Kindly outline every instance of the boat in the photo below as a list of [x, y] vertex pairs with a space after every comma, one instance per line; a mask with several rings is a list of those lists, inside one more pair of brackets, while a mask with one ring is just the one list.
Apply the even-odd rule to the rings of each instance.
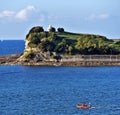
[[93, 107], [90, 105], [88, 105], [84, 104], [86, 105], [82, 104], [78, 104], [75, 106], [79, 109], [89, 109]]

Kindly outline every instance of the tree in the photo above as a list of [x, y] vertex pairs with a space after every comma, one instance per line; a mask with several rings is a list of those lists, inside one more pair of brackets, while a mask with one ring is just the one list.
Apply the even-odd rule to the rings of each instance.
[[64, 30], [65, 29], [61, 28], [56, 29], [59, 31], [57, 32], [64, 32]]
[[33, 33], [29, 34], [29, 35], [26, 39], [30, 42], [34, 44], [39, 44], [40, 42], [40, 37], [36, 34]]
[[74, 50], [75, 49], [71, 46], [68, 46], [68, 52], [69, 54], [73, 54]]
[[49, 32], [55, 32], [57, 30], [53, 27], [52, 26], [49, 30]]
[[35, 44], [39, 44], [40, 43], [40, 39], [36, 37], [34, 37], [31, 39], [31, 43]]
[[78, 40], [75, 47], [78, 51], [79, 50], [83, 49], [84, 45], [83, 40], [79, 39]]
[[40, 49], [41, 47], [41, 50], [46, 52], [47, 51], [51, 51], [49, 52], [54, 51], [55, 45], [53, 42], [48, 40], [49, 39], [45, 39], [43, 40], [42, 40], [39, 46]]
[[56, 52], [59, 53], [65, 53], [66, 49], [66, 42], [63, 38], [62, 42], [58, 43], [58, 44], [55, 49]]
[[35, 33], [44, 32], [44, 31], [43, 27], [39, 26], [35, 26], [37, 27], [33, 27], [29, 32], [30, 33]]

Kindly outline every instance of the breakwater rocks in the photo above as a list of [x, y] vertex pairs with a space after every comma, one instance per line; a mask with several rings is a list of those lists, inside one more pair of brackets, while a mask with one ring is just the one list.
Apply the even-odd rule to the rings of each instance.
[[102, 58], [94, 59], [89, 58], [91, 59], [85, 58], [84, 58], [77, 60], [74, 59], [72, 62], [72, 60], [68, 60], [52, 61], [40, 61], [36, 62], [35, 60], [28, 60], [20, 61], [19, 58], [23, 55], [21, 54], [12, 54], [14, 55], [0, 56], [0, 65], [17, 65], [32, 66], [120, 66], [120, 60], [116, 58], [114, 59], [100, 59]]

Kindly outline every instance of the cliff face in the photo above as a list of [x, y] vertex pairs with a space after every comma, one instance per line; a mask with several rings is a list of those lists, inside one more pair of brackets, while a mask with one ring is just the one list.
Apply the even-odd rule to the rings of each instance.
[[53, 59], [53, 56], [52, 58], [50, 52], [43, 52], [38, 46], [34, 47], [29, 46], [29, 44], [30, 44], [32, 43], [28, 40], [26, 40], [25, 45], [25, 49], [23, 55], [17, 60], [20, 62], [30, 62], [34, 63], [46, 61], [55, 61], [55, 59]]

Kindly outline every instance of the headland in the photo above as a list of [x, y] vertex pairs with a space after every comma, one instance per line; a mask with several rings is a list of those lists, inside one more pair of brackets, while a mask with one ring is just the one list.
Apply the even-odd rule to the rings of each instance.
[[0, 56], [0, 65], [17, 65], [36, 66], [119, 66], [120, 64], [120, 40], [112, 40], [100, 35], [88, 34], [77, 33], [67, 32], [62, 28], [58, 28], [57, 31], [54, 27], [50, 26], [49, 25], [48, 31], [44, 31], [43, 27], [39, 26], [35, 27], [32, 27], [26, 36], [25, 41], [25, 48], [22, 54], [16, 54], [5, 56]]

